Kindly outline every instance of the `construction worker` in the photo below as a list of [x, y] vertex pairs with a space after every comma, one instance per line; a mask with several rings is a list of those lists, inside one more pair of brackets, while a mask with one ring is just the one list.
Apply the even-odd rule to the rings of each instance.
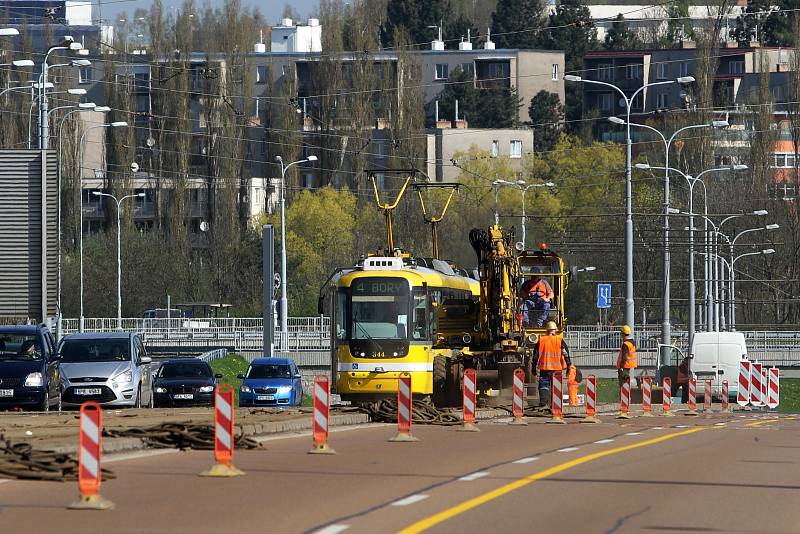
[[521, 290], [523, 301], [523, 325], [528, 326], [532, 326], [534, 316], [537, 327], [542, 327], [548, 317], [554, 293], [549, 283], [538, 275], [535, 275], [523, 285]]
[[618, 378], [620, 389], [624, 383], [629, 380], [632, 372], [638, 365], [637, 352], [635, 342], [632, 336], [632, 332], [629, 325], [623, 325], [621, 329], [621, 333], [623, 340], [619, 352], [616, 364], [618, 372]]
[[536, 345], [537, 362], [536, 366], [539, 377], [539, 390], [540, 406], [550, 407], [551, 401], [552, 378], [554, 373], [568, 368], [571, 364], [568, 348], [562, 335], [557, 334], [557, 326], [555, 322], [549, 320], [545, 325], [546, 335], [540, 336]]

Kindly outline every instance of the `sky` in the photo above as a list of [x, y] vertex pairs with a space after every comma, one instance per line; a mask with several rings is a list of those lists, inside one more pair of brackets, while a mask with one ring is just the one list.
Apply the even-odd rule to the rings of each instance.
[[[243, 5], [247, 7], [257, 7], [268, 22], [273, 24], [278, 22], [286, 4], [290, 4], [305, 19], [318, 5], [318, 0], [241, 0]], [[120, 13], [131, 13], [138, 8], [148, 9], [152, 2], [148, 0], [93, 0], [93, 18], [117, 19]], [[196, 0], [196, 5], [202, 6], [209, 2], [214, 8], [223, 4], [223, 0]], [[162, 0], [166, 9], [179, 8], [183, 2], [172, 0]]]

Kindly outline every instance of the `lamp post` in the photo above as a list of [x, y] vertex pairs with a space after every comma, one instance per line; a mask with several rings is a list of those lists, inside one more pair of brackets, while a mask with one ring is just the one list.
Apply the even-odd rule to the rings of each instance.
[[[774, 230], [781, 227], [777, 224], [769, 224], [762, 227], [747, 229], [740, 232], [729, 242], [729, 247], [731, 262], [731, 302], [729, 320], [731, 330], [735, 330], [735, 276], [733, 273], [733, 266], [736, 261], [734, 260], [747, 255], [764, 254], [769, 254], [774, 253], [774, 249], [767, 249], [763, 250], [759, 253], [747, 253], [734, 258], [734, 247], [738, 239], [742, 236], [749, 233], [766, 230]], [[773, 252], [766, 252], [771, 250]]]
[[116, 210], [117, 218], [117, 319], [118, 329], [122, 330], [122, 320], [121, 309], [122, 305], [121, 290], [121, 203], [125, 200], [131, 198], [144, 197], [145, 193], [141, 193], [130, 195], [126, 195], [118, 199], [115, 195], [94, 191], [93, 195], [100, 197], [107, 197], [112, 199], [116, 202], [117, 212]]
[[495, 226], [499, 226], [499, 211], [498, 200], [499, 190], [501, 186], [506, 185], [513, 185], [513, 183], [506, 180], [499, 179], [492, 181], [492, 185], [495, 190], [495, 207], [494, 214]]
[[733, 167], [713, 168], [704, 170], [694, 177], [672, 167], [661, 167], [643, 163], [636, 164], [636, 168], [641, 169], [663, 170], [671, 172], [675, 172], [687, 180], [689, 188], [688, 206], [689, 228], [689, 296], [688, 319], [688, 328], [689, 346], [691, 351], [695, 330], [695, 290], [694, 267], [694, 233], [693, 192], [694, 186], [698, 183], [702, 184], [704, 190], [705, 208], [706, 218], [707, 216], [707, 199], [705, 183], [700, 179], [705, 173], [716, 172], [731, 170], [742, 170], [748, 168], [743, 165], [738, 165]]
[[[29, 111], [28, 126], [28, 147], [30, 150], [32, 143], [32, 130], [31, 126], [32, 118], [32, 110], [36, 100], [32, 100]], [[81, 96], [86, 95], [86, 90], [82, 88], [77, 88], [73, 89], [69, 89], [66, 91], [60, 91], [50, 94], [67, 94]], [[40, 120], [49, 121], [49, 111], [40, 109], [39, 111], [40, 115]], [[42, 146], [40, 142], [40, 148]]]
[[61, 297], [62, 279], [61, 261], [62, 231], [61, 211], [62, 205], [61, 195], [62, 187], [62, 128], [65, 121], [68, 116], [74, 113], [79, 112], [95, 110], [97, 107], [95, 103], [79, 103], [76, 108], [64, 114], [59, 123], [57, 131], [58, 145], [57, 155], [58, 159], [57, 174], [57, 200], [58, 228], [57, 232], [58, 236], [58, 258], [57, 262], [58, 280], [57, 303], [58, 308], [57, 325], [57, 341], [60, 341], [62, 333], [61, 321], [62, 317]]
[[49, 56], [52, 52], [60, 50], [78, 51], [83, 48], [82, 44], [73, 40], [71, 36], [66, 38], [61, 45], [50, 47], [45, 55], [42, 64], [40, 81], [42, 85], [39, 91], [38, 100], [40, 103], [40, 132], [39, 149], [48, 149], [49, 125], [47, 119], [48, 104], [46, 90], [48, 71], [48, 62]]
[[613, 84], [595, 80], [585, 80], [579, 76], [565, 75], [564, 81], [580, 82], [608, 87], [618, 92], [625, 103], [626, 113], [626, 205], [625, 238], [626, 283], [625, 306], [625, 323], [634, 329], [634, 293], [633, 282], [634, 278], [633, 267], [633, 233], [632, 210], [632, 144], [630, 122], [631, 108], [636, 96], [646, 88], [661, 85], [667, 85], [675, 83], [686, 84], [694, 82], [694, 78], [690, 76], [682, 77], [672, 80], [650, 83], [643, 83], [629, 98], [622, 89]]
[[552, 187], [556, 185], [552, 182], [549, 182], [532, 184], [528, 184], [522, 179], [516, 181], [516, 186], [521, 190], [522, 214], [522, 236], [523, 250], [525, 249], [526, 239], [526, 229], [525, 196], [526, 192], [530, 189], [540, 187]]
[[[307, 158], [289, 163], [285, 165], [281, 156], [276, 156], [276, 160], [281, 164], [281, 184], [280, 207], [281, 235], [281, 297], [280, 302], [281, 320], [280, 324], [281, 328], [281, 349], [286, 350], [286, 337], [288, 334], [288, 310], [287, 287], [286, 257], [285, 206], [285, 178], [286, 172], [291, 166], [308, 162], [312, 162], [317, 160], [316, 155], [309, 155]], [[268, 284], [268, 281], [263, 282]]]
[[79, 242], [79, 282], [80, 286], [79, 293], [79, 331], [84, 332], [84, 290], [83, 247], [83, 216], [82, 193], [83, 171], [84, 145], [86, 135], [91, 131], [98, 128], [121, 127], [127, 127], [127, 122], [121, 121], [108, 123], [91, 126], [86, 129], [81, 136], [79, 142], [79, 158], [78, 177], [79, 185], [78, 189], [79, 199], [79, 233], [80, 237]]
[[669, 365], [671, 338], [671, 291], [670, 268], [671, 257], [669, 237], [670, 191], [670, 177], [668, 172], [670, 148], [674, 140], [683, 132], [688, 130], [708, 127], [721, 128], [729, 126], [728, 122], [717, 120], [707, 124], [698, 124], [685, 126], [673, 132], [669, 139], [659, 130], [648, 125], [636, 123], [629, 123], [620, 118], [613, 116], [607, 119], [614, 124], [627, 125], [647, 129], [657, 134], [663, 141], [665, 150], [664, 177], [664, 199], [663, 203], [664, 213], [663, 243], [664, 247], [663, 254], [663, 276], [662, 307], [661, 342], [659, 367]]

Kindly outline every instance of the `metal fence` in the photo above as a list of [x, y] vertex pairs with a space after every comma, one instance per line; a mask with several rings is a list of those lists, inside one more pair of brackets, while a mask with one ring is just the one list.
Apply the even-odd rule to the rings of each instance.
[[[219, 348], [255, 357], [263, 352], [262, 318], [182, 319], [137, 319], [123, 319], [123, 329], [139, 332], [150, 347]], [[308, 366], [325, 366], [329, 364], [330, 336], [330, 321], [327, 316], [289, 318], [287, 335], [283, 336], [277, 327], [275, 331], [276, 355], [290, 355], [294, 358], [306, 358]], [[565, 331], [565, 339], [577, 364], [583, 367], [614, 367], [620, 343], [619, 328], [593, 325], [569, 325]], [[800, 331], [743, 331], [750, 356], [770, 365], [785, 367], [800, 366]], [[659, 325], [646, 325], [634, 331], [641, 366], [654, 366], [657, 361], [658, 346], [661, 338]], [[84, 325], [86, 331], [114, 331], [117, 326], [116, 320], [108, 318], [86, 318]], [[675, 329], [671, 335], [672, 343], [686, 353], [689, 335], [682, 329]], [[65, 319], [63, 323], [65, 334], [77, 331], [78, 319]]]

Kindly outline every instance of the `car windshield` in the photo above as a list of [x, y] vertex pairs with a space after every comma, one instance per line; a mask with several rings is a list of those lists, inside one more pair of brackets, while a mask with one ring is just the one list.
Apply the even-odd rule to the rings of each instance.
[[130, 360], [129, 341], [126, 337], [122, 339], [93, 339], [65, 340], [60, 351], [62, 361], [68, 363], [73, 362], [94, 362], [117, 361], [125, 361]]
[[171, 364], [167, 363], [162, 366], [158, 376], [161, 378], [169, 379], [176, 378], [211, 378], [212, 374], [208, 366], [204, 364], [182, 363], [177, 363]]
[[292, 376], [289, 365], [281, 364], [262, 364], [258, 365], [252, 365], [249, 369], [247, 378], [261, 379], [276, 378], [291, 378]]
[[0, 335], [0, 361], [7, 360], [37, 360], [42, 358], [42, 350], [39, 342], [35, 334], [12, 334], [4, 333]]

